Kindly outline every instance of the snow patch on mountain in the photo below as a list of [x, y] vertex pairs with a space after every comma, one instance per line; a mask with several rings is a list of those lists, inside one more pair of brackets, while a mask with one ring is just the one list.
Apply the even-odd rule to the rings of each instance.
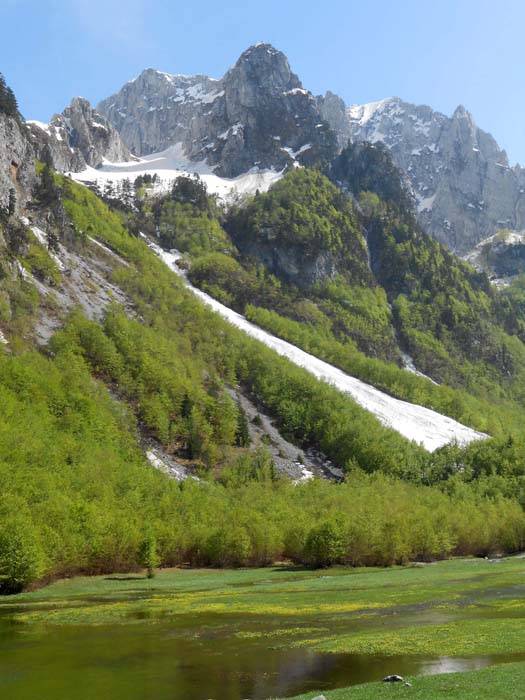
[[382, 424], [396, 431], [408, 439], [419, 443], [429, 451], [433, 451], [446, 444], [453, 442], [464, 445], [487, 436], [433, 410], [392, 397], [356, 378], [349, 376], [340, 370], [287, 342], [274, 336], [249, 322], [241, 315], [225, 306], [189, 283], [175, 262], [182, 256], [174, 251], [168, 253], [152, 242], [148, 242], [149, 246], [171, 270], [183, 277], [187, 287], [207, 305], [232, 324], [295, 364], [305, 369], [319, 379], [327, 382], [343, 392], [348, 394], [361, 406], [377, 417]]
[[239, 196], [249, 196], [258, 191], [265, 192], [284, 175], [284, 171], [264, 170], [254, 168], [234, 178], [219, 177], [205, 161], [191, 161], [184, 153], [182, 143], [178, 143], [162, 152], [149, 155], [131, 161], [115, 163], [106, 162], [98, 169], [89, 167], [81, 172], [70, 174], [74, 180], [83, 184], [97, 184], [102, 190], [107, 182], [115, 183], [127, 179], [133, 180], [140, 175], [157, 175], [159, 181], [158, 188], [161, 192], [168, 190], [175, 179], [181, 176], [198, 175], [207, 187], [209, 193], [217, 195], [225, 203]]
[[391, 97], [377, 101], [360, 105], [356, 104], [347, 108], [348, 117], [362, 126], [366, 123], [379, 112], [383, 111], [387, 106], [396, 101], [397, 98]]

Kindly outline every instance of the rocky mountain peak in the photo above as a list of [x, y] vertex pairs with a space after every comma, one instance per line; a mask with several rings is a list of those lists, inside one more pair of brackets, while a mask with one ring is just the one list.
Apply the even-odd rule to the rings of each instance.
[[39, 158], [45, 161], [51, 159], [56, 169], [63, 171], [80, 171], [89, 166], [98, 168], [105, 160], [114, 161], [130, 160], [130, 153], [117, 132], [104, 116], [94, 110], [87, 99], [80, 97], [75, 97], [62, 113], [54, 115], [48, 124], [32, 121], [28, 122], [33, 142]]
[[472, 115], [467, 110], [464, 106], [465, 105], [460, 104], [456, 108], [452, 116], [452, 119], [467, 119], [471, 121], [473, 121]]
[[525, 170], [518, 168], [509, 168], [507, 156], [490, 134], [478, 128], [472, 116], [463, 105], [458, 106], [450, 118], [427, 106], [408, 103], [398, 98], [388, 98], [381, 101], [348, 107], [343, 120], [340, 105], [334, 110], [335, 100], [318, 99], [323, 116], [337, 133], [340, 145], [347, 140], [381, 142], [390, 149], [396, 166], [402, 171], [416, 203], [418, 220], [425, 230], [455, 252], [465, 254], [479, 242], [503, 228], [518, 230], [525, 228]]
[[287, 58], [284, 53], [276, 49], [270, 44], [260, 43], [248, 48], [240, 57], [232, 69], [228, 71], [224, 78], [225, 85], [231, 85], [237, 83], [242, 83], [252, 86], [252, 93], [257, 89], [267, 93], [276, 95], [289, 90], [301, 89], [302, 85], [298, 77], [292, 72]]
[[312, 163], [335, 154], [337, 146], [335, 135], [324, 121], [314, 97], [302, 87], [300, 80], [292, 71], [285, 55], [269, 44], [261, 43], [247, 49], [223, 78], [217, 80], [204, 76], [173, 75], [148, 69], [127, 84], [117, 93], [99, 104], [98, 108], [118, 131], [134, 153], [141, 156], [164, 151], [178, 143], [184, 156], [191, 161], [204, 163], [220, 176], [231, 178], [251, 170], [280, 170], [298, 163]]

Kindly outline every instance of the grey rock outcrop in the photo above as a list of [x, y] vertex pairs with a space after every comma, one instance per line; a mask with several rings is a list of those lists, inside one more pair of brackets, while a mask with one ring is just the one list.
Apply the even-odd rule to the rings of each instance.
[[220, 81], [204, 76], [172, 75], [148, 69], [123, 87], [120, 92], [101, 102], [97, 108], [118, 131], [135, 154], [144, 155], [162, 151], [176, 144], [181, 144], [184, 155], [191, 161], [206, 161], [219, 176], [234, 177], [253, 168], [280, 170], [295, 163], [312, 164], [321, 158], [330, 158], [337, 150], [336, 136], [323, 119], [315, 98], [306, 90], [291, 69], [285, 55], [268, 44], [257, 44], [246, 51]]
[[337, 256], [327, 251], [321, 250], [314, 253], [306, 254], [303, 247], [297, 244], [291, 243], [287, 245], [277, 245], [270, 235], [264, 237], [263, 233], [263, 240], [253, 240], [235, 241], [243, 254], [263, 263], [266, 269], [278, 277], [303, 289], [307, 289], [328, 277], [332, 279], [341, 268], [340, 261]]
[[326, 95], [316, 97], [322, 118], [329, 124], [334, 131], [340, 147], [345, 147], [352, 136], [352, 131], [347, 112], [347, 108], [342, 98], [327, 90]]
[[418, 106], [404, 102], [398, 98], [390, 98], [374, 103], [346, 108], [344, 120], [341, 104], [329, 93], [318, 101], [323, 115], [337, 132], [340, 144], [349, 139], [375, 142], [381, 141], [391, 150], [394, 162], [405, 173], [414, 194], [419, 222], [427, 232], [455, 252], [462, 254], [474, 248], [478, 242], [492, 235], [502, 228], [525, 229], [525, 170], [519, 167], [510, 167], [505, 151], [501, 150], [492, 136], [477, 127], [472, 117], [461, 105], [450, 118], [425, 106]]
[[486, 272], [493, 279], [507, 278], [525, 272], [525, 231], [510, 231], [504, 228], [500, 232], [480, 242], [465, 258], [469, 262], [477, 268]]
[[16, 199], [18, 204], [24, 203], [30, 196], [31, 189], [36, 179], [35, 168], [35, 154], [25, 125], [13, 117], [0, 114], [0, 207], [7, 208], [9, 201], [9, 193], [11, 189], [15, 189]]
[[46, 161], [51, 160], [55, 168], [62, 172], [71, 171], [76, 172], [83, 170], [87, 166], [98, 167], [106, 160], [114, 162], [130, 160], [131, 156], [129, 150], [111, 124], [100, 114], [94, 110], [85, 98], [76, 97], [62, 113], [54, 116], [48, 125], [32, 121], [27, 122], [39, 159]]

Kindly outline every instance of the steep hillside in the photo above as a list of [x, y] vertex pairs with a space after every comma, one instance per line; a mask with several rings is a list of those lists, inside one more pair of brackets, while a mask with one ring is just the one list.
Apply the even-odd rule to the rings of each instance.
[[[423, 378], [409, 380], [406, 372], [373, 363], [385, 360], [425, 374], [435, 381], [486, 398], [522, 399], [525, 383], [521, 326], [508, 297], [494, 290], [485, 276], [459, 260], [421, 231], [413, 216], [398, 173], [385, 149], [377, 146], [348, 147], [334, 164], [330, 175], [354, 195], [354, 205], [319, 173], [304, 171], [290, 172], [266, 194], [261, 194], [239, 209], [230, 211], [225, 226], [239, 250], [238, 256], [200, 250], [190, 268], [191, 281], [275, 333], [402, 398], [417, 397], [432, 406], [451, 404], [445, 388], [434, 388]], [[453, 416], [466, 421], [470, 411], [458, 396]], [[478, 407], [477, 419], [484, 414], [489, 421], [491, 409]], [[179, 245], [175, 234], [169, 247]]]
[[28, 137], [27, 129], [18, 109], [16, 98], [0, 72], [0, 209], [5, 209], [13, 213], [17, 206], [17, 201], [26, 201], [28, 193], [35, 180], [34, 151]]

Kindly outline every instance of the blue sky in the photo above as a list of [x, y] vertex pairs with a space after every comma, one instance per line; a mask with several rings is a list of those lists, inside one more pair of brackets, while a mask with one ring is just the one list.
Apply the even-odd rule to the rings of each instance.
[[248, 46], [258, 41], [269, 41], [288, 55], [292, 68], [315, 95], [329, 89], [341, 95], [348, 104], [372, 101], [394, 95], [415, 103], [425, 103], [449, 115], [460, 102], [472, 112], [479, 126], [492, 133], [508, 153], [510, 161], [525, 164], [525, 49], [524, 44], [525, 2], [521, 0], [377, 0], [373, 3], [362, 0], [262, 0], [182, 1], [157, 0], [0, 0], [0, 25], [3, 29], [0, 50], [0, 69], [16, 93], [24, 116], [47, 121], [54, 112], [61, 111], [75, 94], [84, 96], [95, 104], [147, 67], [178, 73], [204, 73], [219, 78]]

